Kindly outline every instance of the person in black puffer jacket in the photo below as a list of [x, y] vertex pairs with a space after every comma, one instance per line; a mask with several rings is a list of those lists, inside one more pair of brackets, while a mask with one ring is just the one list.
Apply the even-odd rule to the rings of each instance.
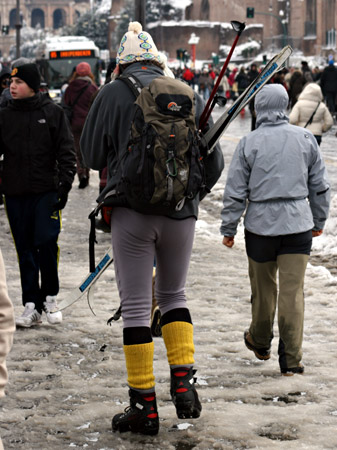
[[28, 63], [12, 69], [10, 92], [12, 98], [6, 107], [0, 110], [0, 155], [4, 155], [3, 188], [6, 210], [19, 259], [22, 293], [22, 301], [25, 308], [23, 315], [16, 319], [16, 326], [30, 327], [41, 322], [42, 310], [46, 313], [48, 322], [54, 324], [62, 322], [62, 312], [51, 313], [56, 307], [56, 299], [59, 289], [58, 269], [59, 249], [57, 242], [61, 226], [61, 210], [65, 207], [76, 170], [76, 163], [73, 139], [62, 108], [53, 103], [48, 97], [39, 93], [40, 77], [36, 64]]

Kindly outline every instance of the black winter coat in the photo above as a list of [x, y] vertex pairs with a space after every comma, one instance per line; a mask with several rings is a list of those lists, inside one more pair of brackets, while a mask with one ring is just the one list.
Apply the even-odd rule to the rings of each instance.
[[333, 92], [337, 93], [337, 68], [332, 65], [328, 65], [323, 71], [321, 76], [320, 83], [323, 93], [324, 94], [327, 92]]
[[70, 191], [76, 169], [76, 162], [73, 139], [62, 108], [53, 103], [47, 96], [38, 93], [32, 97], [20, 100], [11, 100], [6, 108], [0, 109], [0, 155], [4, 154], [3, 189], [4, 194], [12, 196], [30, 194], [36, 194], [56, 190], [62, 185], [63, 191]]

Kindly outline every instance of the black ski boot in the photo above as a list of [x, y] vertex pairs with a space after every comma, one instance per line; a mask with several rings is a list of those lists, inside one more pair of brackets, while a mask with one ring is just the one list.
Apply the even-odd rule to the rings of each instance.
[[144, 394], [142, 394], [130, 388], [129, 392], [130, 400], [130, 406], [125, 409], [124, 413], [121, 413], [114, 416], [112, 420], [112, 428], [113, 432], [120, 431], [121, 433], [129, 431], [146, 435], [156, 435], [159, 430], [159, 421], [157, 409], [155, 392]]
[[171, 394], [172, 400], [176, 408], [177, 415], [179, 419], [195, 418], [199, 418], [202, 408], [194, 383], [197, 381], [194, 375], [197, 371], [192, 368], [179, 367], [171, 370]]

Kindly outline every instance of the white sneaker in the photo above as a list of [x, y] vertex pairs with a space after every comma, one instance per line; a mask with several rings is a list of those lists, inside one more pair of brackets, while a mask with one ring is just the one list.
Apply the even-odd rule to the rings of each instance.
[[16, 325], [19, 327], [26, 327], [28, 328], [34, 325], [36, 325], [42, 323], [41, 319], [41, 315], [35, 308], [35, 304], [32, 302], [28, 302], [25, 304], [25, 308], [23, 314], [19, 317], [16, 318]]
[[62, 322], [62, 313], [61, 311], [57, 311], [58, 306], [57, 305], [56, 296], [46, 296], [46, 300], [43, 304], [43, 308], [45, 313], [46, 313], [47, 319], [49, 324], [58, 324]]

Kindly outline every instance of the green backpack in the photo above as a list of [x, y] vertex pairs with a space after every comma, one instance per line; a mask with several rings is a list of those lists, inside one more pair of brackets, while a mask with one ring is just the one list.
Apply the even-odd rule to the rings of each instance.
[[134, 210], [146, 214], [155, 214], [164, 215], [172, 211], [179, 211], [186, 202], [196, 197], [201, 189], [205, 188], [205, 171], [203, 161], [199, 146], [200, 140], [195, 121], [195, 103], [193, 90], [183, 82], [166, 76], [161, 76], [152, 80], [148, 87], [143, 87], [139, 80], [133, 75], [126, 76], [122, 75], [118, 79], [124, 81], [132, 90], [136, 97], [128, 147], [120, 159], [122, 172], [121, 185], [116, 188], [125, 194], [127, 202]]

